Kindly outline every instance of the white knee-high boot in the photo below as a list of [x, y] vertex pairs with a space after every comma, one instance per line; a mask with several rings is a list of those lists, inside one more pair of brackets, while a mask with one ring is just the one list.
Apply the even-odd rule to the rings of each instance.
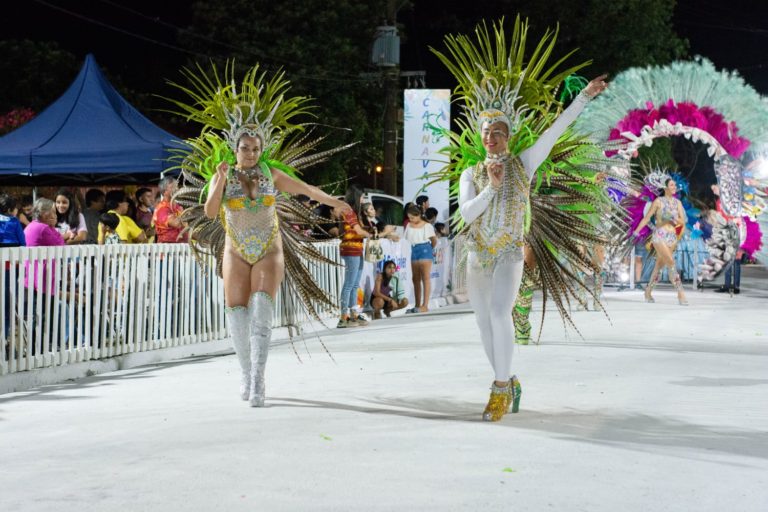
[[266, 292], [257, 292], [252, 295], [249, 303], [250, 325], [250, 364], [251, 378], [249, 399], [252, 407], [260, 407], [264, 405], [265, 393], [265, 368], [271, 335], [274, 306], [272, 298]]
[[238, 360], [242, 370], [241, 374], [240, 395], [243, 400], [248, 400], [250, 395], [251, 365], [250, 357], [249, 320], [248, 308], [241, 306], [224, 308], [227, 320], [227, 325]]

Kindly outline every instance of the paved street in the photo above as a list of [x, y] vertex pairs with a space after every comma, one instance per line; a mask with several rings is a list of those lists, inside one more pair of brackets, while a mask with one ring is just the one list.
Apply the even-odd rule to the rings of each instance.
[[[296, 345], [302, 364], [288, 345], [275, 346], [269, 357], [266, 408], [256, 410], [239, 400], [237, 364], [234, 355], [210, 356], [137, 368], [0, 397], [0, 449], [4, 511], [305, 510], [353, 510], [688, 511], [768, 511], [768, 292], [764, 280], [746, 277], [741, 296], [689, 292], [690, 307], [679, 307], [670, 288], [660, 287], [654, 304], [643, 304], [641, 291], [606, 291], [610, 322], [598, 312], [574, 312], [583, 338], [565, 332], [552, 308], [539, 345], [518, 348], [513, 365], [523, 384], [521, 412], [493, 425], [480, 421], [492, 375], [479, 342], [473, 316], [465, 305], [447, 307], [428, 315], [410, 315], [322, 335], [335, 363], [314, 339]], [[539, 299], [533, 316], [538, 324]]]

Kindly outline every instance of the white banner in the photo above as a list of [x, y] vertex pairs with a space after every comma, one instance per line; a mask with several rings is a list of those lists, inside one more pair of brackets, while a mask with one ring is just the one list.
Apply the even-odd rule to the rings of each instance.
[[[393, 242], [387, 239], [381, 239], [381, 245], [384, 251], [384, 258], [375, 265], [365, 261], [358, 291], [358, 306], [365, 311], [369, 308], [371, 296], [377, 273], [381, 272], [385, 261], [390, 260], [395, 262], [397, 269], [396, 274], [399, 278], [409, 302], [411, 308], [414, 303], [414, 295], [410, 254], [411, 254], [411, 245], [403, 239]], [[452, 243], [446, 238], [438, 238], [437, 245], [434, 250], [433, 264], [431, 274], [431, 300], [451, 295]]]
[[404, 93], [404, 114], [403, 173], [403, 198], [405, 202], [414, 202], [418, 195], [428, 195], [430, 206], [438, 209], [438, 221], [445, 222], [449, 219], [449, 182], [442, 182], [426, 186], [426, 174], [437, 171], [445, 165], [446, 157], [438, 153], [441, 148], [449, 144], [449, 140], [431, 127], [450, 129], [450, 89], [406, 89]]

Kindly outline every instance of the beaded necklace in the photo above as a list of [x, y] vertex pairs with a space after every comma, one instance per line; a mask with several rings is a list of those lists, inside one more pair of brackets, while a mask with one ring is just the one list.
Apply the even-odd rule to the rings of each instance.
[[273, 183], [271, 173], [263, 172], [259, 166], [248, 169], [241, 169], [234, 166], [234, 171], [252, 182], [257, 181], [259, 188], [259, 193], [255, 199], [250, 197], [243, 188], [241, 182], [236, 184], [241, 188], [243, 197], [233, 200], [236, 202], [241, 202], [240, 206], [250, 211], [257, 211], [265, 207], [269, 207], [275, 205], [275, 194], [264, 193], [260, 190]]

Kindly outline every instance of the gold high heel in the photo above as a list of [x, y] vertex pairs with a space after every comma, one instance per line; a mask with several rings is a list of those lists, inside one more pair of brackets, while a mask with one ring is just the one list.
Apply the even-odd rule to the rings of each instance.
[[498, 421], [507, 413], [510, 407], [511, 398], [512, 394], [510, 390], [510, 383], [502, 387], [497, 386], [492, 382], [491, 392], [488, 403], [483, 413], [483, 421], [489, 421], [493, 422]]

